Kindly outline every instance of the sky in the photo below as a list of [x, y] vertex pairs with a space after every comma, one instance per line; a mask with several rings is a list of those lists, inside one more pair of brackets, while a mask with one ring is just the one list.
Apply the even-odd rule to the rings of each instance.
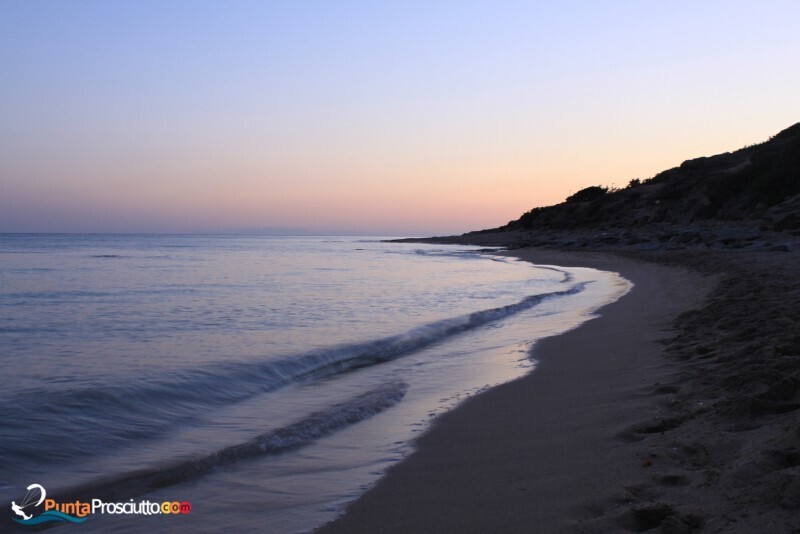
[[691, 158], [733, 150], [764, 140], [800, 120], [800, 31], [800, 1], [505, 1], [356, 1], [0, 0], [0, 232], [112, 232], [157, 233], [232, 232], [262, 228], [299, 228], [328, 233], [419, 235], [457, 233], [502, 225], [534, 207], [552, 204], [589, 185], [626, 185], [631, 178], [646, 178]]

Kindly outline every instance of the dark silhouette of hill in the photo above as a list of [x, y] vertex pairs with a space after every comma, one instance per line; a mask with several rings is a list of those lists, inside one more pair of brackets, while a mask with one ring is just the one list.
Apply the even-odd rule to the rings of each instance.
[[652, 242], [684, 246], [699, 244], [747, 245], [747, 241], [764, 245], [761, 234], [778, 232], [800, 236], [800, 122], [774, 136], [766, 142], [719, 155], [688, 160], [647, 180], [632, 180], [627, 187], [621, 189], [593, 186], [579, 191], [557, 205], [535, 208], [500, 228], [468, 233], [463, 237], [512, 232], [530, 237], [534, 241], [520, 244], [545, 244], [568, 245], [577, 238], [578, 244], [632, 244]]

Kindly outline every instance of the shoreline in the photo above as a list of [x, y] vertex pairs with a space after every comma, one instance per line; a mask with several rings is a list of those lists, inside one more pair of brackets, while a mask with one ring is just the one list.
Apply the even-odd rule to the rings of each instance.
[[[637, 429], [658, 428], [661, 384], [676, 381], [675, 364], [664, 358], [664, 346], [658, 341], [668, 336], [670, 324], [680, 314], [700, 305], [714, 281], [686, 268], [638, 261], [611, 254], [521, 249], [505, 253], [533, 263], [592, 268], [617, 272], [635, 284], [630, 292], [597, 312], [600, 316], [569, 332], [537, 342], [532, 352], [538, 363], [534, 372], [465, 401], [460, 407], [440, 417], [418, 441], [414, 453], [388, 471], [378, 483], [348, 507], [344, 515], [320, 528], [317, 532], [429, 532], [460, 531], [553, 532], [597, 526], [599, 532], [612, 526], [634, 530], [647, 520], [648, 510], [608, 517], [613, 504], [598, 498], [637, 480], [649, 464], [644, 450], [634, 451]], [[667, 515], [676, 526], [692, 524], [692, 512], [675, 510]]]

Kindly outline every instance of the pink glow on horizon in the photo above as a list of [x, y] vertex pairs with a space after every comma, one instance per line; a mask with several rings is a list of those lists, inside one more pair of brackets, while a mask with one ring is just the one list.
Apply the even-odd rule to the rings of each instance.
[[646, 178], [691, 158], [719, 153], [761, 141], [800, 120], [800, 70], [787, 68], [800, 54], [800, 39], [793, 22], [800, 14], [800, 3], [766, 3], [755, 12], [747, 3], [727, 2], [724, 7], [679, 2], [664, 6], [620, 2], [543, 5], [457, 3], [356, 6], [347, 2], [304, 9], [293, 4], [247, 4], [222, 12], [214, 2], [172, 2], [169, 9], [147, 0], [133, 4], [95, 3], [77, 11], [55, 1], [44, 11], [24, 1], [11, 2], [0, 24], [0, 65], [9, 74], [0, 108], [0, 231], [193, 232], [278, 227], [409, 235], [460, 232], [501, 225], [536, 206], [554, 204], [587, 185], [625, 185], [632, 178]]

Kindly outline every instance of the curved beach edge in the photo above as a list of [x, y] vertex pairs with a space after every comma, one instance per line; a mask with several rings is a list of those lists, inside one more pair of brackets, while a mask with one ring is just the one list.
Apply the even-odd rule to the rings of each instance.
[[663, 340], [671, 335], [671, 324], [680, 313], [699, 307], [714, 285], [716, 279], [685, 268], [635, 260], [612, 254], [520, 249], [511, 254], [533, 263], [592, 268], [616, 272], [634, 283], [633, 290], [599, 311], [599, 317], [565, 334], [537, 342], [534, 351], [538, 370], [516, 381], [493, 388], [441, 417], [417, 443], [417, 449], [349, 507], [344, 515], [321, 528], [319, 532], [397, 532], [496, 531], [554, 532], [596, 525], [599, 532], [613, 525], [636, 530], [637, 517], [618, 509], [627, 483], [638, 483], [644, 470], [651, 462], [642, 438], [660, 418], [662, 390], [679, 379], [676, 364], [665, 357]]

